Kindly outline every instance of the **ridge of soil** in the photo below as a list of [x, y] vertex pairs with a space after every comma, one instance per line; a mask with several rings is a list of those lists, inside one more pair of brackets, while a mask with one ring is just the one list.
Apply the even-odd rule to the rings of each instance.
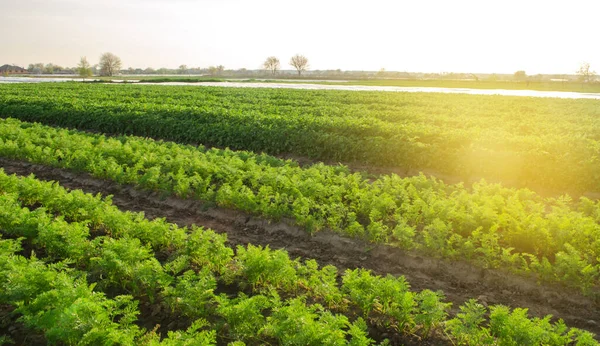
[[600, 302], [582, 295], [579, 291], [556, 284], [538, 284], [535, 279], [513, 274], [500, 269], [483, 269], [466, 262], [428, 257], [387, 245], [375, 244], [345, 237], [330, 231], [321, 231], [312, 235], [288, 220], [274, 222], [242, 212], [218, 207], [208, 207], [200, 201], [169, 197], [157, 192], [139, 190], [130, 185], [120, 185], [114, 182], [95, 178], [86, 173], [77, 173], [63, 169], [0, 158], [0, 165], [7, 174], [28, 175], [32, 173], [40, 180], [52, 180], [69, 189], [79, 189], [92, 194], [113, 195], [113, 204], [123, 210], [144, 212], [147, 218], [165, 217], [167, 221], [182, 226], [196, 225], [211, 229], [218, 233], [226, 233], [231, 246], [251, 244], [286, 250], [292, 258], [315, 259], [321, 265], [335, 265], [341, 273], [345, 269], [363, 268], [371, 270], [374, 274], [383, 275], [390, 274], [396, 276], [404, 275], [414, 290], [430, 289], [443, 291], [447, 301], [454, 303], [449, 314], [454, 315], [458, 310], [459, 305], [472, 298], [476, 298], [484, 305], [501, 304], [512, 307], [528, 308], [530, 316], [541, 317], [550, 314], [565, 321], [568, 326], [584, 329], [600, 335]]

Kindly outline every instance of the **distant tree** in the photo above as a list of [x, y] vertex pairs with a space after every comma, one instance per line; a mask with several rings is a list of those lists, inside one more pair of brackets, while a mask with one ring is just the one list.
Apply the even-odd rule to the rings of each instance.
[[149, 67], [143, 70], [144, 75], [145, 74], [155, 74], [156, 72], [153, 68]]
[[535, 74], [537, 75], [533, 75], [528, 78], [532, 80], [530, 81], [537, 82], [542, 82], [544, 80], [544, 76], [541, 74]]
[[187, 65], [183, 64], [179, 66], [179, 73], [182, 74], [186, 74], [188, 72], [188, 68]]
[[117, 74], [120, 72], [122, 64], [120, 58], [112, 53], [108, 52], [101, 55], [99, 64], [100, 66], [100, 74], [103, 76], [112, 76]]
[[527, 75], [525, 71], [521, 70], [517, 71], [516, 71], [513, 76], [514, 80], [519, 81], [524, 81], [527, 79]]
[[210, 66], [208, 69], [209, 74], [214, 76], [221, 75], [224, 71], [224, 67], [223, 65], [219, 65], [217, 66]]
[[53, 74], [56, 68], [54, 67], [56, 66], [51, 63], [49, 63], [44, 66], [43, 71], [44, 74]]
[[304, 71], [305, 71], [309, 68], [308, 59], [304, 56], [299, 54], [295, 54], [290, 60], [289, 64], [294, 67], [297, 71], [299, 76]]
[[263, 64], [264, 69], [269, 71], [272, 73], [270, 74], [275, 74], [280, 68], [280, 62], [278, 58], [274, 56], [271, 56], [267, 58]]
[[155, 72], [162, 75], [164, 75], [169, 73], [169, 69], [162, 67], [164, 68], [160, 68]]
[[78, 74], [83, 78], [91, 77], [92, 75], [92, 70], [90, 65], [86, 57], [81, 57], [79, 63], [77, 67]]
[[40, 74], [43, 73], [44, 69], [44, 64], [42, 63], [36, 63], [34, 64], [30, 64], [28, 68], [28, 70], [32, 73], [36, 74]]
[[495, 82], [499, 80], [499, 76], [498, 75], [494, 73], [494, 74], [489, 75], [487, 79], [487, 80], [491, 82]]
[[589, 83], [594, 81], [596, 77], [596, 72], [591, 70], [590, 68], [590, 64], [587, 62], [583, 62], [578, 71], [576, 72], [579, 77], [579, 80], [583, 83]]

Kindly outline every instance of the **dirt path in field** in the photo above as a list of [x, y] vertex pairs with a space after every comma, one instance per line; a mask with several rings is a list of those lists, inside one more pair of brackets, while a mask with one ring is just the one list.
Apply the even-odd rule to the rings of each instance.
[[570, 326], [585, 329], [600, 335], [600, 302], [583, 296], [577, 291], [554, 285], [539, 286], [535, 280], [507, 273], [501, 270], [484, 270], [464, 262], [442, 260], [422, 256], [385, 245], [376, 245], [340, 236], [332, 232], [322, 231], [312, 236], [300, 228], [285, 222], [271, 223], [261, 218], [240, 212], [221, 208], [206, 208], [201, 202], [170, 197], [162, 199], [158, 193], [139, 190], [129, 186], [94, 178], [87, 174], [75, 173], [65, 170], [0, 158], [0, 166], [9, 174], [28, 175], [33, 172], [41, 180], [53, 180], [70, 189], [80, 189], [90, 193], [112, 194], [114, 204], [123, 210], [143, 211], [148, 218], [165, 217], [169, 221], [185, 227], [194, 224], [210, 228], [220, 233], [226, 233], [232, 246], [249, 244], [268, 245], [273, 249], [281, 248], [287, 250], [291, 257], [314, 258], [322, 265], [331, 264], [341, 269], [362, 267], [370, 269], [377, 274], [404, 275], [415, 290], [425, 289], [441, 290], [446, 294], [447, 300], [453, 302], [452, 314], [456, 313], [458, 306], [470, 298], [477, 298], [485, 304], [502, 304], [514, 307], [527, 307], [531, 315], [540, 317], [549, 314], [562, 319]]

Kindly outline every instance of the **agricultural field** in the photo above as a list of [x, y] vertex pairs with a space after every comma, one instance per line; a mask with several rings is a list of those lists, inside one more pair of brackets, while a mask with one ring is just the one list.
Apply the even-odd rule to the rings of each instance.
[[501, 182], [506, 186], [532, 189], [547, 196], [559, 196], [566, 192], [574, 196], [597, 195], [600, 191], [600, 100], [575, 100], [540, 98], [436, 94], [300, 90], [278, 89], [236, 89], [232, 88], [117, 85], [55, 84], [0, 85], [0, 116], [116, 135], [127, 134], [179, 142], [283, 155], [301, 160], [317, 160], [332, 164], [342, 163], [384, 173], [393, 172], [403, 176], [424, 172], [452, 183], [463, 182], [470, 184], [483, 178], [490, 182]]
[[0, 85], [0, 340], [20, 344], [269, 345], [597, 345], [600, 331], [600, 179], [600, 101], [461, 95], [389, 93], [66, 83]]
[[372, 80], [358, 80], [343, 82], [340, 85], [361, 85], [384, 86], [421, 87], [454, 88], [487, 89], [526, 90], [551, 91], [581, 92], [586, 93], [600, 93], [600, 84], [596, 83], [581, 83], [573, 81], [532, 81], [528, 82], [524, 81], [501, 81], [479, 80], [450, 80], [428, 79], [424, 80], [414, 79], [376, 79]]
[[[99, 82], [126, 81], [132, 83], [167, 83], [171, 82], [190, 83], [220, 82], [263, 83], [312, 84], [358, 86], [377, 86], [449, 88], [523, 90], [546, 91], [556, 91], [582, 93], [600, 93], [600, 83], [582, 83], [575, 81], [543, 81], [489, 80], [445, 79], [397, 79], [393, 78], [381, 79], [355, 79], [343, 75], [334, 77], [309, 77], [290, 75], [279, 75], [275, 77], [268, 75], [257, 78], [230, 78], [222, 76], [200, 75], [121, 75], [117, 78], [98, 76], [94, 76], [93, 80]], [[72, 79], [74, 75], [32, 75], [24, 78], [59, 78]]]

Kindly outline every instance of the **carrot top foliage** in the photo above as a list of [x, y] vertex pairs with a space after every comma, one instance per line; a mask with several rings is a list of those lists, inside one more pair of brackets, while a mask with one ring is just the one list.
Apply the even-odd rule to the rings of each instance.
[[455, 176], [462, 180], [474, 177], [501, 181], [517, 187], [531, 187], [573, 192], [597, 191], [600, 184], [600, 101], [472, 95], [265, 89], [84, 84], [67, 83], [0, 85], [0, 116], [119, 135], [126, 134], [165, 139], [183, 143], [200, 144], [278, 154], [294, 154], [331, 162], [355, 162], [363, 164], [421, 170], [431, 170]]

